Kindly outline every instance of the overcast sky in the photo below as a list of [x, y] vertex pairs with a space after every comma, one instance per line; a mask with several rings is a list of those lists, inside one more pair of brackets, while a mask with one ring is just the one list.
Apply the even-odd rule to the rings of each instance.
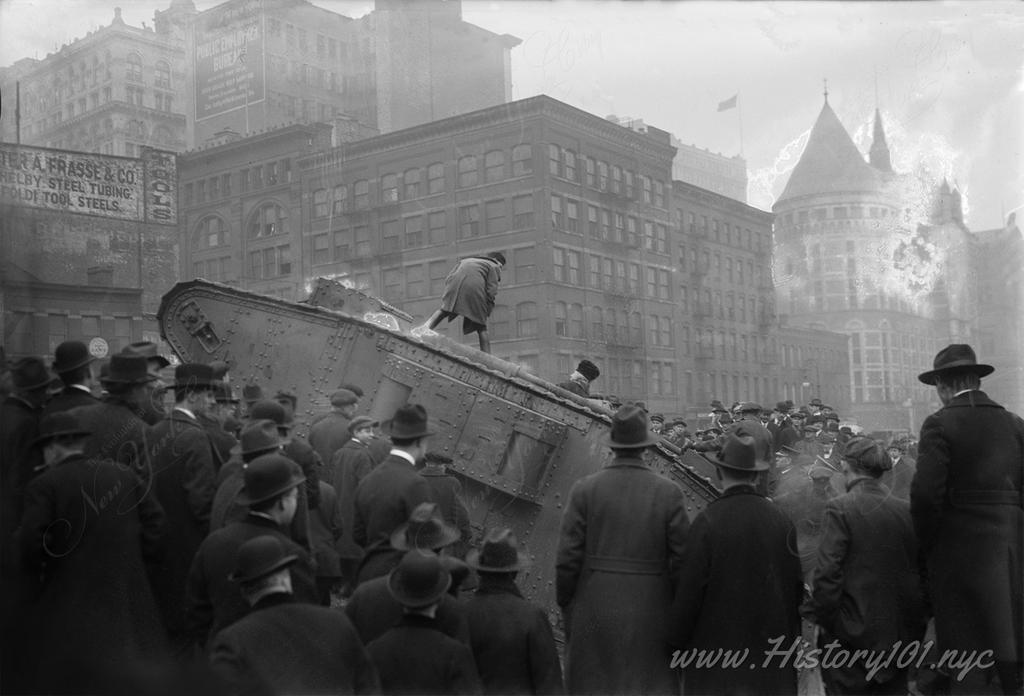
[[[1024, 209], [1024, 76], [1024, 4], [1001, 1], [881, 3], [855, 2], [662, 2], [466, 0], [463, 19], [493, 31], [518, 36], [524, 42], [512, 51], [513, 98], [544, 93], [600, 116], [630, 116], [676, 134], [683, 142], [731, 156], [742, 150], [751, 173], [750, 204], [769, 210], [823, 104], [823, 79], [828, 79], [829, 103], [865, 153], [870, 140], [870, 121], [877, 104], [884, 116], [895, 168], [949, 177], [965, 194], [968, 227], [977, 230], [1001, 226], [1004, 215]], [[170, 0], [0, 0], [0, 66], [24, 57], [43, 57], [60, 45], [110, 22], [117, 4], [130, 25], [152, 24], [153, 10], [168, 7]], [[316, 0], [315, 4], [355, 17], [372, 10], [371, 2]], [[718, 113], [717, 104], [738, 93], [739, 108]], [[219, 3], [195, 0], [200, 11]]]

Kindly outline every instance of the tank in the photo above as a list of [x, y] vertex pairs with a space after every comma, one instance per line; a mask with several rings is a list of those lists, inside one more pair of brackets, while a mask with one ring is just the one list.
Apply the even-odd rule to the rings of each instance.
[[[297, 396], [296, 420], [300, 432], [315, 415], [330, 410], [329, 397], [342, 382], [356, 384], [365, 391], [361, 411], [383, 422], [403, 403], [423, 404], [435, 433], [429, 447], [454, 459], [448, 470], [460, 479], [476, 539], [491, 527], [511, 527], [534, 562], [518, 579], [526, 597], [543, 605], [557, 624], [554, 585], [556, 552], [562, 511], [573, 482], [609, 463], [612, 454], [604, 442], [610, 432], [611, 412], [602, 402], [582, 398], [533, 375], [516, 365], [437, 335], [413, 336], [408, 323], [395, 308], [355, 291], [320, 282], [307, 302], [291, 302], [201, 280], [178, 283], [163, 298], [157, 317], [163, 337], [182, 361], [206, 363], [220, 359], [229, 365], [231, 382], [238, 391], [243, 384], [257, 383], [271, 392], [284, 388]], [[719, 494], [708, 476], [712, 465], [700, 456], [684, 460], [668, 445], [646, 450], [650, 467], [674, 480], [682, 489], [691, 519]]]

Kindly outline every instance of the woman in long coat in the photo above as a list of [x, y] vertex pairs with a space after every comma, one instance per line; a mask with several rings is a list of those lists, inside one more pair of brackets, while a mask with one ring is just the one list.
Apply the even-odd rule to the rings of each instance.
[[646, 411], [628, 403], [614, 415], [609, 443], [616, 456], [610, 465], [574, 483], [562, 523], [557, 558], [556, 597], [565, 617], [567, 642], [567, 690], [577, 694], [662, 694], [678, 692], [678, 680], [670, 665], [667, 615], [672, 604], [675, 574], [689, 524], [681, 490], [676, 484], [650, 470], [641, 457], [644, 448], [657, 443], [661, 437], [650, 431]]
[[425, 324], [426, 328], [433, 330], [444, 319], [450, 321], [459, 316], [463, 316], [463, 334], [477, 332], [481, 351], [490, 353], [490, 346], [486, 323], [494, 307], [502, 269], [505, 264], [505, 257], [499, 251], [482, 256], [477, 256], [461, 259], [446, 278], [444, 291], [441, 302], [441, 308], [435, 311]]

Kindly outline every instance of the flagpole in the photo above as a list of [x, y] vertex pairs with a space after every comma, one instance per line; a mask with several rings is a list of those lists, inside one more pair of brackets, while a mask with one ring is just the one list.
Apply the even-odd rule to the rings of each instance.
[[742, 121], [742, 104], [737, 98], [737, 108], [739, 127], [740, 151], [740, 157], [744, 156], [743, 134]]

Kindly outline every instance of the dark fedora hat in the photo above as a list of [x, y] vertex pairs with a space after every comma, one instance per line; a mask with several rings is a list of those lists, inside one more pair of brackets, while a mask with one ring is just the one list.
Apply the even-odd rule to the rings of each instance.
[[157, 380], [158, 376], [148, 371], [148, 363], [147, 358], [141, 355], [120, 353], [111, 356], [107, 375], [100, 378], [103, 383], [130, 385], [146, 383]]
[[89, 353], [88, 348], [83, 342], [77, 341], [65, 341], [58, 345], [54, 353], [54, 361], [52, 367], [53, 371], [59, 374], [72, 371], [85, 366], [92, 362], [96, 359]]
[[238, 504], [251, 505], [269, 500], [286, 492], [307, 480], [296, 463], [283, 455], [275, 453], [268, 453], [255, 458], [244, 469], [244, 486], [236, 498]]
[[491, 529], [483, 541], [480, 551], [476, 549], [470, 550], [466, 557], [466, 565], [478, 571], [496, 573], [516, 572], [530, 566], [530, 559], [520, 552], [516, 538], [511, 529]]
[[424, 407], [418, 404], [407, 404], [398, 408], [390, 421], [389, 434], [392, 439], [410, 440], [435, 434], [428, 426], [427, 412]]
[[237, 551], [233, 570], [228, 576], [228, 580], [241, 583], [251, 582], [267, 576], [294, 563], [299, 557], [294, 554], [288, 554], [284, 546], [277, 537], [270, 535], [263, 535], [252, 538], [241, 545]]
[[953, 370], [967, 372], [972, 372], [979, 377], [984, 377], [994, 372], [994, 366], [978, 363], [974, 350], [968, 344], [951, 344], [938, 352], [933, 361], [933, 369], [920, 374], [918, 378], [923, 384], [935, 385], [935, 379], [937, 375]]
[[157, 344], [149, 341], [131, 343], [120, 352], [125, 355], [138, 355], [150, 359], [155, 360], [160, 364], [160, 368], [166, 367], [171, 364], [168, 359], [159, 354]]
[[413, 510], [408, 521], [395, 529], [390, 538], [392, 547], [399, 550], [420, 549], [438, 550], [459, 540], [461, 535], [458, 529], [445, 522], [436, 503], [421, 503]]
[[277, 424], [270, 420], [259, 420], [250, 422], [243, 428], [239, 439], [239, 443], [232, 448], [232, 452], [242, 457], [253, 457], [263, 453], [269, 453], [278, 450], [285, 441], [279, 436]]
[[420, 549], [413, 549], [406, 552], [397, 566], [388, 576], [387, 584], [390, 593], [403, 607], [420, 608], [432, 605], [443, 597], [451, 583], [451, 575], [438, 555], [431, 551]]
[[708, 453], [707, 458], [717, 466], [740, 471], [766, 471], [769, 467], [768, 461], [759, 461], [757, 455], [756, 437], [740, 425], [727, 433], [721, 451]]
[[647, 447], [660, 442], [661, 436], [651, 431], [648, 416], [645, 410], [633, 404], [625, 404], [618, 409], [613, 416], [609, 435], [603, 439], [603, 444], [614, 449], [630, 449]]
[[61, 438], [79, 438], [88, 436], [92, 433], [82, 425], [77, 417], [68, 411], [51, 413], [42, 419], [39, 426], [39, 434], [32, 444], [42, 445], [54, 439]]
[[217, 381], [214, 375], [214, 370], [210, 365], [198, 363], [186, 363], [178, 365], [175, 369], [175, 376], [174, 387], [179, 388], [189, 388], [198, 390], [205, 389], [213, 389]]
[[576, 371], [589, 381], [595, 381], [600, 375], [600, 370], [594, 363], [588, 360], [581, 360], [577, 366]]
[[293, 426], [286, 421], [286, 413], [284, 407], [276, 401], [267, 399], [263, 399], [251, 405], [249, 412], [249, 417], [252, 421], [268, 419], [273, 421], [281, 428], [289, 429]]
[[12, 380], [13, 387], [19, 391], [33, 391], [44, 388], [58, 381], [58, 378], [52, 375], [41, 358], [32, 356], [19, 359], [11, 368]]

